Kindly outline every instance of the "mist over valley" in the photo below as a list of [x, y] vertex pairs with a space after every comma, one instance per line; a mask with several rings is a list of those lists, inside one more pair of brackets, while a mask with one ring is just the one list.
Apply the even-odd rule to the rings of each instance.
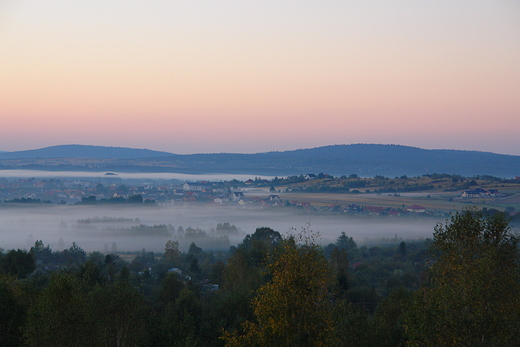
[[[345, 216], [312, 216], [301, 213], [273, 211], [269, 212], [261, 211], [204, 207], [198, 206], [185, 207], [169, 206], [137, 207], [125, 206], [12, 206], [0, 208], [0, 244], [2, 249], [30, 249], [36, 240], [41, 240], [55, 250], [70, 247], [73, 241], [88, 252], [110, 250], [115, 242], [117, 251], [134, 251], [144, 249], [161, 253], [167, 240], [179, 240], [180, 249], [186, 251], [192, 241], [205, 250], [226, 250], [232, 245], [236, 245], [248, 234], [252, 234], [258, 227], [269, 227], [283, 234], [288, 232], [297, 233], [303, 228], [307, 226], [321, 235], [320, 243], [325, 244], [332, 242], [343, 232], [352, 237], [361, 244], [385, 243], [391, 239], [414, 239], [431, 237], [434, 225], [441, 218], [411, 218], [405, 221], [388, 218]], [[235, 233], [217, 233], [216, 228], [219, 223], [229, 223], [239, 230]], [[135, 228], [140, 225], [151, 227], [161, 225], [174, 227], [174, 231], [166, 229], [141, 231]], [[190, 236], [185, 233], [188, 227], [206, 232], [206, 236], [196, 235]], [[77, 221], [97, 220], [99, 222], [83, 223]], [[229, 243], [221, 241], [223, 236], [229, 239]], [[179, 226], [183, 229], [184, 233], [179, 234]]]
[[[431, 237], [436, 223], [445, 220], [452, 212], [477, 205], [485, 209], [514, 211], [520, 209], [518, 198], [520, 191], [519, 179], [508, 179], [487, 175], [464, 176], [457, 174], [427, 174], [414, 177], [403, 176], [392, 178], [379, 175], [364, 177], [355, 173], [337, 176], [326, 173], [311, 173], [289, 176], [274, 176], [234, 173], [212, 174], [179, 173], [173, 170], [166, 172], [153, 172], [155, 166], [151, 165], [148, 172], [104, 171], [91, 170], [58, 171], [16, 169], [0, 171], [0, 249], [30, 249], [36, 239], [55, 249], [66, 248], [75, 242], [88, 251], [134, 251], [143, 249], [162, 251], [167, 240], [178, 240], [181, 250], [186, 250], [192, 242], [206, 250], [227, 250], [260, 227], [269, 227], [283, 234], [296, 233], [306, 227], [320, 233], [320, 244], [332, 243], [343, 231], [360, 244], [373, 244]], [[320, 155], [343, 152], [346, 147], [334, 146], [309, 150]], [[111, 154], [135, 152], [130, 149], [109, 148]], [[105, 147], [82, 146], [78, 148], [90, 151], [103, 151]], [[70, 154], [68, 146], [59, 150], [55, 155]], [[233, 226], [234, 230], [225, 230], [217, 227], [225, 223]], [[52, 157], [54, 148], [50, 148], [42, 152]], [[399, 152], [401, 147], [380, 147]], [[360, 146], [361, 152], [369, 150], [370, 146]], [[137, 150], [140, 156], [149, 152]]]
[[259, 347], [287, 347], [520, 346], [520, 39], [520, 1], [357, 1], [36, 1], [0, 1], [0, 347]]

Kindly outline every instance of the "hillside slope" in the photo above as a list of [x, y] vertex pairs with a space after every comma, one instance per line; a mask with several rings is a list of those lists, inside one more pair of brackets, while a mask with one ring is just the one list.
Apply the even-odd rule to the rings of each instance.
[[391, 177], [406, 175], [416, 176], [434, 172], [459, 174], [467, 176], [478, 175], [494, 175], [502, 177], [513, 177], [520, 174], [520, 156], [504, 155], [485, 152], [452, 150], [428, 150], [412, 147], [396, 145], [354, 144], [352, 145], [338, 145], [296, 150], [292, 151], [251, 154], [208, 154], [186, 155], [170, 157], [170, 160], [180, 166], [193, 169], [205, 167], [215, 172], [249, 172], [280, 175], [314, 173], [322, 172], [335, 175], [350, 174], [354, 173], [363, 176], [370, 176], [381, 175]]
[[[483, 175], [490, 175], [508, 178], [520, 175], [520, 156], [507, 155], [485, 152], [453, 150], [429, 150], [399, 145], [354, 144], [350, 145], [336, 145], [287, 151], [246, 154], [225, 153], [180, 155], [152, 150], [111, 147], [71, 145], [49, 147], [36, 150], [0, 153], [0, 167], [6, 169], [20, 168], [35, 169], [57, 169], [76, 170], [87, 169], [101, 171], [107, 170], [120, 171], [151, 172], [163, 171], [190, 173], [238, 173], [272, 175], [292, 175], [325, 172], [336, 176], [354, 174], [367, 177], [378, 175], [389, 177], [406, 175], [415, 176], [431, 173], [440, 173], [459, 174], [464, 176]], [[50, 158], [90, 158], [92, 161], [82, 160], [80, 164], [69, 164], [65, 161], [59, 162]]]
[[133, 158], [144, 158], [171, 155], [171, 153], [146, 149], [139, 149], [120, 147], [92, 146], [88, 145], [74, 145], [60, 145], [47, 147], [39, 149], [10, 152], [0, 152], [0, 159], [23, 159], [46, 158], [112, 158], [116, 159]]

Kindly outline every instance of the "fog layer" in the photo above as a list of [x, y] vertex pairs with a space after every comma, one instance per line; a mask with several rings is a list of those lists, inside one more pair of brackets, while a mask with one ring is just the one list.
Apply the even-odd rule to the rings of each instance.
[[[246, 234], [253, 233], [257, 227], [269, 227], [282, 233], [297, 232], [306, 227], [320, 233], [322, 245], [334, 241], [343, 231], [354, 238], [359, 244], [384, 242], [394, 238], [411, 239], [431, 237], [435, 224], [440, 220], [427, 217], [394, 218], [390, 217], [356, 217], [340, 215], [312, 215], [292, 213], [287, 211], [277, 212], [269, 212], [222, 208], [162, 206], [138, 207], [105, 205], [101, 206], [40, 205], [36, 206], [7, 206], [0, 208], [0, 249], [28, 249], [33, 245], [35, 240], [41, 240], [55, 250], [69, 247], [74, 242], [87, 251], [101, 251], [115, 248], [119, 251], [146, 250], [163, 252], [166, 241], [170, 239], [179, 240], [181, 250], [186, 250], [192, 241], [206, 249], [226, 249], [231, 245], [239, 243]], [[238, 227], [238, 233], [218, 234], [215, 230], [219, 223], [229, 223]], [[188, 238], [179, 229], [180, 225], [183, 231], [190, 227], [206, 233], [204, 237]], [[168, 228], [151, 228], [163, 224]], [[221, 242], [229, 237], [229, 243]]]

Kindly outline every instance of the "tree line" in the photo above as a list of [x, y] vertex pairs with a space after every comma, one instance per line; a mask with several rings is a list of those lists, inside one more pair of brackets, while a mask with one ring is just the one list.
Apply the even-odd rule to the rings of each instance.
[[319, 235], [307, 228], [284, 235], [268, 227], [258, 228], [226, 253], [205, 251], [192, 242], [187, 253], [180, 252], [178, 241], [168, 241], [162, 254], [141, 250], [131, 262], [123, 261], [117, 254], [87, 253], [76, 244], [65, 250], [56, 252], [38, 240], [30, 251], [14, 250], [0, 252], [0, 346], [375, 346], [520, 346], [520, 291], [518, 237], [511, 231], [505, 214], [484, 215], [481, 211], [466, 210], [437, 225], [432, 238], [414, 242], [398, 239], [390, 240], [385, 244], [359, 247], [353, 239], [343, 232], [333, 244], [319, 245]]

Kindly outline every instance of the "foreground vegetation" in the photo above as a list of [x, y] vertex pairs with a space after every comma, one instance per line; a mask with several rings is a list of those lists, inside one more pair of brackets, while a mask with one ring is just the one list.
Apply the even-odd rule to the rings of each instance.
[[187, 253], [179, 253], [177, 241], [168, 241], [163, 255], [143, 250], [130, 262], [125, 262], [116, 254], [86, 253], [76, 244], [64, 251], [55, 252], [38, 240], [30, 251], [12, 250], [0, 253], [0, 345], [5, 346], [386, 346], [509, 346], [520, 344], [520, 292], [518, 240], [508, 227], [507, 216], [499, 213], [487, 217], [474, 209], [455, 214], [447, 223], [436, 226], [432, 239], [412, 242], [397, 239], [386, 245], [359, 248], [352, 238], [342, 232], [336, 242], [322, 247], [317, 244], [316, 234], [307, 229], [285, 236], [269, 228], [260, 228], [226, 253], [206, 252], [193, 242]]

